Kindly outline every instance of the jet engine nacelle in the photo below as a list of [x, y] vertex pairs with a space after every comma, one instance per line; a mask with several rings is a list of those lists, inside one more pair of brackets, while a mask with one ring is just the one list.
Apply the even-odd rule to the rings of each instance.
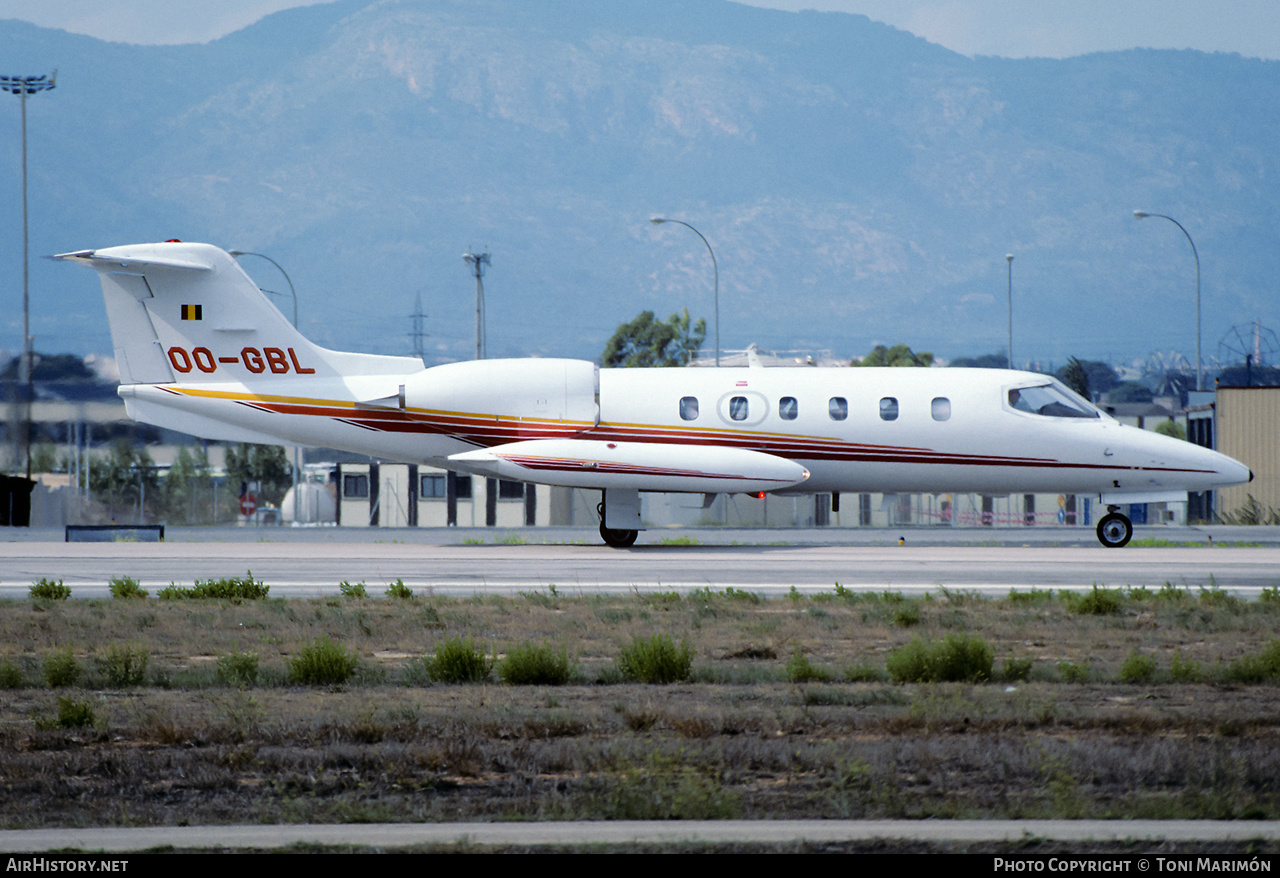
[[472, 360], [439, 366], [413, 376], [404, 390], [404, 403], [411, 409], [423, 409], [457, 417], [460, 424], [491, 432], [494, 440], [509, 441], [520, 436], [523, 430], [556, 430], [556, 425], [563, 425], [564, 436], [589, 429], [599, 423], [598, 367], [590, 362], [566, 359]]

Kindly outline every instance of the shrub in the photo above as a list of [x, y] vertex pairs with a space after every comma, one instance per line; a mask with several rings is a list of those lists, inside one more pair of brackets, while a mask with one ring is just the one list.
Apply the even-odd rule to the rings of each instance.
[[1170, 667], [1170, 676], [1175, 682], [1186, 683], [1200, 682], [1203, 676], [1198, 662], [1183, 659], [1180, 650], [1173, 655]]
[[113, 599], [145, 599], [148, 595], [147, 590], [141, 588], [139, 582], [132, 577], [124, 576], [122, 577], [114, 577], [109, 581], [109, 586]]
[[349, 653], [325, 635], [307, 645], [289, 664], [289, 679], [291, 683], [306, 685], [336, 685], [344, 683], [354, 674], [358, 664], [358, 655], [354, 652]]
[[1148, 683], [1155, 677], [1156, 665], [1155, 659], [1149, 656], [1143, 656], [1134, 649], [1123, 664], [1119, 673], [1119, 678], [1122, 682], [1131, 683]]
[[966, 636], [952, 634], [940, 641], [926, 642], [919, 638], [890, 653], [886, 661], [886, 668], [891, 678], [899, 682], [941, 682], [948, 681], [981, 682], [992, 678], [993, 650], [980, 635]]
[[7, 689], [17, 689], [22, 687], [23, 683], [23, 676], [21, 670], [11, 659], [6, 658], [0, 661], [0, 688]]
[[1093, 671], [1089, 662], [1078, 663], [1064, 660], [1057, 663], [1059, 673], [1063, 681], [1069, 683], [1087, 683]]
[[1118, 615], [1122, 612], [1124, 601], [1123, 593], [1118, 589], [1100, 589], [1095, 583], [1090, 591], [1078, 596], [1073, 595], [1069, 600], [1071, 608], [1074, 612], [1084, 615]]
[[893, 612], [893, 622], [899, 627], [913, 627], [920, 624], [922, 616], [919, 604], [913, 600], [907, 601], [895, 608]]
[[367, 597], [366, 584], [362, 581], [354, 585], [347, 581], [342, 581], [339, 585], [340, 593], [347, 598], [363, 598]]
[[1251, 684], [1280, 680], [1280, 640], [1275, 640], [1259, 654], [1242, 657], [1228, 666], [1226, 677], [1231, 682]]
[[1011, 656], [1004, 661], [1000, 677], [1004, 682], [1029, 681], [1034, 660], [1028, 658], [1018, 658]]
[[558, 651], [546, 643], [538, 644], [526, 643], [511, 648], [497, 670], [501, 681], [510, 685], [562, 685], [568, 682], [572, 672], [572, 666], [566, 647], [562, 646]]
[[787, 679], [793, 683], [826, 682], [830, 680], [832, 675], [829, 671], [812, 664], [802, 650], [797, 648], [786, 664], [786, 671]]
[[385, 593], [387, 597], [402, 599], [410, 599], [414, 597], [412, 589], [404, 585], [401, 579], [398, 579], [386, 589]]
[[485, 656], [484, 652], [475, 645], [474, 640], [457, 637], [438, 643], [434, 656], [424, 658], [424, 667], [433, 681], [444, 683], [477, 683], [487, 681], [493, 668], [493, 660]]
[[47, 685], [51, 688], [61, 688], [75, 685], [81, 675], [81, 666], [69, 647], [46, 655], [43, 660], [43, 675]]
[[77, 728], [90, 726], [94, 723], [96, 718], [91, 705], [88, 701], [76, 701], [69, 697], [59, 696], [57, 726], [65, 728]]
[[165, 600], [182, 599], [221, 599], [235, 602], [268, 598], [269, 587], [260, 581], [255, 581], [250, 570], [244, 578], [233, 577], [214, 580], [196, 580], [192, 588], [183, 588], [172, 583], [158, 593], [158, 597]]
[[624, 646], [617, 660], [617, 667], [623, 678], [637, 682], [663, 684], [687, 680], [691, 674], [693, 649], [685, 640], [677, 648], [669, 635], [664, 634], [647, 637], [636, 636], [629, 645]]
[[29, 587], [29, 594], [32, 599], [55, 600], [65, 600], [69, 598], [72, 590], [60, 580], [54, 581], [46, 578], [42, 578]]
[[224, 685], [249, 687], [256, 684], [259, 672], [259, 657], [256, 653], [248, 652], [241, 653], [235, 652], [218, 657], [216, 667], [216, 676], [219, 682]]
[[109, 685], [116, 688], [137, 686], [144, 682], [150, 653], [142, 646], [134, 647], [123, 645], [114, 645], [109, 647], [104, 658], [99, 659], [99, 666]]

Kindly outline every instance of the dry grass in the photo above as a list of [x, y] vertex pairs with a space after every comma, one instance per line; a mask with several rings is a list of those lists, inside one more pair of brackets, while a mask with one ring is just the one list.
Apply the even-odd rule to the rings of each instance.
[[[1054, 595], [986, 602], [958, 592], [921, 600], [849, 594], [764, 601], [737, 594], [648, 594], [603, 598], [540, 593], [508, 598], [386, 600], [136, 601], [11, 602], [0, 608], [0, 657], [21, 672], [21, 687], [0, 692], [0, 826], [191, 822], [724, 817], [874, 817], [977, 816], [1278, 817], [1280, 807], [1280, 691], [1275, 684], [1229, 685], [1223, 669], [1273, 642], [1280, 610], [1274, 602], [1249, 604], [1199, 594], [1125, 595], [1119, 615], [1082, 615]], [[459, 637], [500, 658], [508, 647], [536, 641], [564, 644], [579, 666], [565, 686], [433, 685], [418, 670], [439, 645]], [[875, 680], [889, 652], [917, 637], [938, 641], [951, 634], [983, 638], [993, 650], [997, 677], [1007, 659], [1032, 660], [1029, 683], [902, 685]], [[657, 634], [694, 648], [693, 681], [666, 685], [624, 684], [615, 668], [623, 645]], [[342, 688], [288, 687], [287, 664], [321, 636], [359, 654], [357, 676]], [[146, 653], [146, 679], [136, 688], [110, 689], [101, 668], [111, 648]], [[77, 686], [53, 691], [40, 677], [44, 657], [70, 649], [84, 669]], [[217, 675], [219, 658], [253, 655], [260, 659], [255, 686]], [[1134, 653], [1155, 660], [1153, 681], [1137, 685], [1116, 682]], [[59, 695], [91, 706], [91, 724], [59, 725]], [[1171, 682], [1174, 657], [1197, 664], [1204, 683]], [[1058, 662], [1088, 663], [1091, 683], [1062, 682]], [[787, 672], [798, 656], [827, 672], [822, 680]]]

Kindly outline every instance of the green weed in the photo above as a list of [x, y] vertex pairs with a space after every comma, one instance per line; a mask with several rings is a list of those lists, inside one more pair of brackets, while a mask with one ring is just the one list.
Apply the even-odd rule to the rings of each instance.
[[1229, 665], [1226, 672], [1226, 678], [1231, 682], [1249, 684], [1265, 683], [1280, 680], [1280, 639], [1274, 641], [1260, 653], [1240, 658]]
[[289, 679], [291, 683], [305, 685], [339, 685], [348, 681], [354, 674], [358, 665], [358, 655], [354, 652], [348, 652], [325, 635], [307, 645], [289, 664]]
[[886, 669], [893, 680], [900, 682], [941, 682], [945, 681], [982, 682], [992, 678], [993, 650], [980, 635], [969, 636], [950, 634], [944, 640], [928, 642], [918, 638], [890, 653], [886, 661]]
[[42, 663], [43, 676], [47, 685], [51, 688], [63, 688], [73, 686], [78, 682], [82, 671], [81, 665], [69, 647], [61, 650], [57, 650], [45, 656]]
[[1120, 682], [1142, 684], [1151, 682], [1154, 678], [1156, 670], [1156, 662], [1154, 658], [1140, 654], [1137, 650], [1133, 650], [1122, 665], [1119, 674]]
[[801, 649], [797, 648], [786, 664], [786, 671], [787, 679], [793, 683], [828, 682], [833, 677], [829, 670], [813, 665]]
[[412, 599], [414, 596], [412, 589], [404, 585], [401, 579], [397, 578], [385, 591], [385, 595], [390, 598], [403, 599]]
[[89, 701], [78, 701], [66, 696], [58, 696], [58, 716], [52, 723], [37, 723], [46, 727], [51, 726], [65, 728], [79, 728], [92, 726], [96, 720], [96, 716]]
[[364, 580], [354, 585], [345, 580], [339, 583], [339, 589], [342, 596], [351, 599], [361, 599], [367, 597], [367, 592]]
[[110, 591], [113, 599], [145, 599], [148, 595], [148, 591], [142, 588], [136, 579], [126, 576], [112, 578], [109, 582]]
[[21, 669], [10, 658], [6, 658], [0, 661], [0, 689], [17, 689], [23, 687], [23, 675]]
[[46, 578], [42, 578], [29, 587], [30, 598], [34, 600], [67, 600], [71, 594], [71, 589], [60, 580], [55, 581]]
[[1089, 662], [1078, 663], [1066, 660], [1057, 662], [1057, 668], [1062, 681], [1069, 683], [1087, 683], [1092, 675], [1092, 668]]
[[216, 677], [221, 685], [247, 687], [255, 685], [258, 679], [259, 671], [259, 657], [256, 653], [248, 652], [233, 652], [219, 657], [216, 664]]
[[526, 643], [510, 648], [498, 668], [499, 680], [510, 685], [564, 685], [571, 677], [573, 666], [568, 654], [567, 647], [561, 646], [558, 650], [545, 643]]
[[1183, 659], [1181, 652], [1177, 651], [1172, 658], [1170, 666], [1170, 676], [1175, 682], [1184, 683], [1194, 683], [1199, 682], [1204, 679], [1199, 662]]
[[100, 670], [110, 686], [117, 688], [131, 687], [141, 685], [145, 680], [149, 656], [149, 651], [143, 646], [113, 645], [107, 648], [105, 657], [98, 660]]
[[617, 667], [623, 678], [637, 682], [659, 684], [665, 684], [687, 680], [690, 676], [694, 651], [687, 641], [683, 641], [678, 648], [668, 634], [647, 637], [637, 636], [623, 648], [617, 660]]
[[1064, 594], [1070, 608], [1074, 612], [1081, 615], [1118, 615], [1122, 612], [1125, 598], [1122, 590], [1101, 588], [1095, 583], [1091, 590], [1080, 595], [1068, 592]]
[[236, 603], [246, 600], [262, 600], [268, 597], [269, 587], [260, 581], [255, 581], [250, 570], [244, 578], [235, 577], [205, 580], [196, 580], [191, 588], [180, 587], [173, 583], [158, 592], [158, 598], [165, 600], [209, 599], [226, 600]]
[[1004, 661], [1000, 675], [1002, 681], [1008, 682], [1029, 681], [1033, 665], [1033, 660], [1029, 658], [1018, 658], [1011, 656]]
[[427, 672], [433, 681], [443, 683], [478, 683], [488, 681], [495, 662], [479, 649], [472, 638], [463, 639], [459, 637], [455, 637], [438, 644], [434, 655], [423, 660]]

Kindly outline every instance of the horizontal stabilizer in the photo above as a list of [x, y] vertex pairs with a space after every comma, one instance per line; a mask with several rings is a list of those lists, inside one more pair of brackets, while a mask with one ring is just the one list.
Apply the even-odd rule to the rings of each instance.
[[785, 458], [746, 449], [662, 443], [633, 443], [577, 439], [549, 439], [522, 441], [453, 455], [448, 459], [466, 471], [505, 479], [572, 487], [607, 489], [634, 489], [644, 491], [706, 493], [746, 493], [790, 488], [809, 479], [809, 472], [803, 466]]
[[143, 268], [162, 268], [201, 271], [212, 271], [216, 266], [210, 261], [203, 261], [197, 258], [177, 258], [158, 256], [141, 248], [118, 247], [99, 250], [84, 250], [54, 255], [52, 259], [77, 262], [101, 269], [139, 272]]

